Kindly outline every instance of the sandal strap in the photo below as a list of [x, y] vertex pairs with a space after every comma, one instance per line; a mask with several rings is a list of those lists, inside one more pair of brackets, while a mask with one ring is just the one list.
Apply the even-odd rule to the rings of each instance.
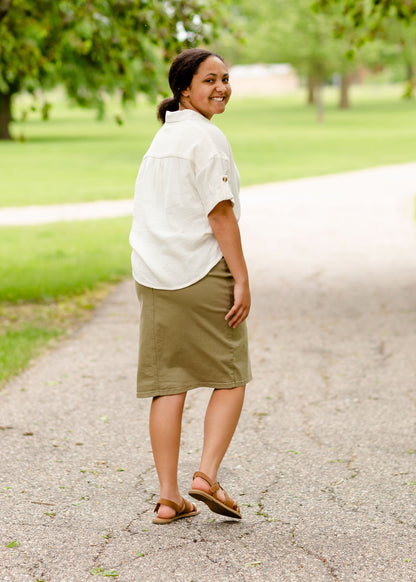
[[237, 504], [228, 494], [225, 490], [221, 487], [225, 497], [225, 504], [232, 509], [239, 511], [238, 505]]
[[160, 498], [157, 503], [155, 507], [154, 512], [157, 513], [161, 505], [165, 505], [175, 510], [175, 511], [177, 515], [181, 513], [184, 509], [186, 505], [186, 501], [182, 498], [182, 502], [180, 506], [174, 502], [168, 499], [164, 498]]
[[210, 488], [210, 493], [216, 498], [217, 498], [216, 493], [221, 487], [218, 481], [214, 483], [213, 480], [204, 473], [199, 471], [198, 471], [194, 473], [193, 478], [194, 479], [197, 477], [201, 478], [206, 481], [209, 484]]
[[211, 488], [214, 484], [214, 482], [204, 473], [200, 471], [196, 471], [193, 476], [193, 480], [194, 479], [197, 477], [199, 477], [207, 481]]

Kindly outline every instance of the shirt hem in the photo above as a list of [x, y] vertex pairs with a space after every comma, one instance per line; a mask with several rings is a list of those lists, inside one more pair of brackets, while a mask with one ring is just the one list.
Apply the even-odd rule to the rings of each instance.
[[157, 284], [149, 284], [149, 282], [142, 282], [137, 278], [133, 271], [133, 278], [138, 284], [143, 286], [149, 288], [160, 290], [165, 290], [170, 291], [183, 289], [192, 285], [198, 282], [204, 278], [209, 272], [212, 269], [225, 257], [221, 254], [213, 260], [209, 262], [207, 269], [201, 274], [196, 277], [189, 282], [182, 284], [179, 286], [161, 286]]

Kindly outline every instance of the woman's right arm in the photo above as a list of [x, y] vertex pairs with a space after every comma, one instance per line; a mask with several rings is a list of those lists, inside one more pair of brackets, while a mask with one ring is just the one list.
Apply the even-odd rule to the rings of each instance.
[[242, 248], [240, 232], [237, 220], [235, 216], [231, 202], [227, 199], [218, 203], [208, 215], [208, 219], [213, 232], [217, 240], [229, 269], [235, 281], [234, 294], [234, 303], [232, 307], [225, 317], [229, 326], [235, 328], [246, 319], [250, 311], [251, 301], [248, 273]]

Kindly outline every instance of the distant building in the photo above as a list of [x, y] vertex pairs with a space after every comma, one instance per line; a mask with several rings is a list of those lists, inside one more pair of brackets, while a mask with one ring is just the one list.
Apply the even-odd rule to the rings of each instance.
[[236, 65], [230, 68], [230, 80], [234, 96], [265, 95], [275, 95], [288, 93], [296, 90], [300, 87], [300, 82], [297, 73], [290, 64], [254, 64], [252, 65]]

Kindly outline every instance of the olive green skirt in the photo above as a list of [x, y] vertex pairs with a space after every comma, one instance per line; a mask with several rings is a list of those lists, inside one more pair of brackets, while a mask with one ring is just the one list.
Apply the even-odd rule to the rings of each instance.
[[160, 290], [147, 287], [136, 283], [136, 289], [140, 305], [140, 321], [139, 352], [137, 382], [137, 397], [141, 398], [182, 393], [198, 387], [209, 387], [219, 389], [227, 389], [244, 385], [252, 379], [248, 348], [247, 326], [245, 321], [233, 330], [224, 319], [233, 303], [234, 280], [223, 258], [203, 279], [188, 287], [177, 290]]

